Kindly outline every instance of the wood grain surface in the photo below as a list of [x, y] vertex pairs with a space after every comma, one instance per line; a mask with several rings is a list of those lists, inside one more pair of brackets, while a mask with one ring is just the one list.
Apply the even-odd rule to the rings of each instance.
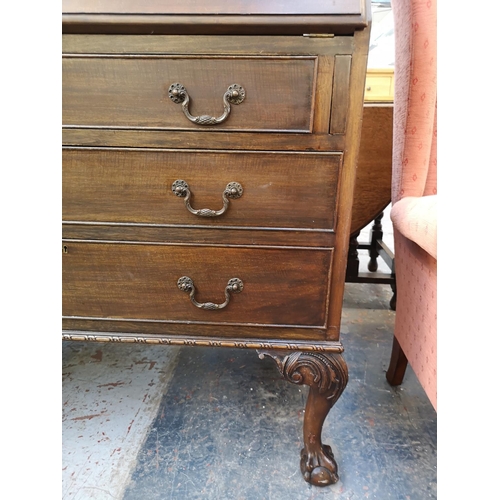
[[357, 168], [352, 213], [351, 234], [361, 229], [371, 222], [389, 203], [391, 198], [392, 162], [393, 106], [391, 102], [382, 104], [365, 104], [363, 111], [363, 120]]
[[[198, 334], [213, 337], [211, 328], [237, 326], [242, 336], [339, 342], [342, 302], [363, 112], [363, 95], [370, 30], [355, 31], [371, 23], [365, 2], [356, 13], [318, 15], [313, 8], [308, 18], [287, 12], [295, 3], [283, 4], [283, 15], [265, 14], [256, 17], [258, 3], [248, 3], [248, 15], [212, 16], [188, 10], [197, 6], [187, 1], [188, 14], [150, 13], [146, 24], [139, 13], [69, 13], [62, 30], [86, 27], [88, 35], [63, 37], [63, 124], [64, 158], [63, 203], [65, 234], [63, 259], [64, 313], [67, 328], [78, 330], [114, 323], [117, 332], [134, 322], [149, 334], [164, 333], [159, 325], [175, 325], [168, 333], [185, 335], [191, 323]], [[190, 114], [221, 115], [223, 93], [231, 83], [241, 84], [246, 90], [245, 102], [232, 107], [230, 118], [219, 128], [194, 126], [168, 97], [170, 83], [182, 83], [191, 94]], [[175, 179], [183, 179], [191, 186], [193, 208], [220, 209], [222, 189], [231, 181], [243, 184], [243, 197], [230, 201], [229, 209], [219, 220], [199, 221], [169, 189]], [[222, 303], [228, 278], [238, 277], [246, 284], [242, 293], [232, 296], [226, 309], [211, 311], [197, 309], [175, 285], [181, 275], [191, 276], [197, 289], [196, 301]], [[132, 35], [157, 22], [161, 29], [154, 36]], [[311, 38], [320, 25], [335, 37]], [[312, 29], [297, 36], [282, 36], [306, 25]], [[306, 244], [315, 231], [322, 236], [313, 244]], [[91, 35], [105, 27], [104, 33], [128, 33], [124, 35]], [[232, 35], [238, 17], [241, 37]], [[203, 231], [214, 232], [204, 239]]]
[[[157, 56], [135, 57], [101, 55], [96, 57], [63, 57], [63, 125], [74, 126], [99, 126], [112, 128], [153, 129], [196, 129], [202, 131], [209, 128], [216, 130], [293, 131], [310, 132], [312, 128], [312, 114], [314, 102], [314, 85], [316, 69], [316, 60], [313, 56], [290, 58], [254, 58], [195, 57], [183, 58]], [[222, 124], [205, 127], [192, 123], [185, 117], [180, 104], [175, 104], [168, 96], [169, 86], [175, 83], [183, 84], [190, 97], [189, 111], [193, 116], [206, 115], [218, 117], [223, 113], [223, 97], [229, 86], [235, 84], [243, 86], [246, 93], [245, 99], [240, 105], [231, 105], [231, 114]]]
[[237, 34], [265, 35], [319, 33], [351, 34], [360, 29], [366, 28], [370, 21], [370, 14], [363, 0], [318, 0], [306, 2], [298, 0], [276, 0], [272, 1], [260, 0], [218, 0], [211, 2], [203, 0], [153, 0], [146, 2], [137, 2], [133, 0], [63, 0], [62, 8], [63, 33], [109, 33], [146, 34]]
[[[67, 242], [63, 260], [63, 316], [149, 320], [189, 321], [220, 324], [258, 324], [324, 326], [329, 282], [329, 268], [332, 251], [323, 250], [246, 249], [140, 244], [76, 242]], [[188, 294], [178, 289], [177, 280], [183, 276], [191, 277], [196, 287], [195, 299], [199, 302], [223, 303], [225, 299], [224, 291], [230, 278], [240, 278], [245, 286], [241, 293], [232, 294], [228, 307], [220, 310], [202, 310], [192, 305]]]
[[[336, 209], [336, 196], [341, 159], [341, 154], [300, 153], [273, 153], [160, 150], [86, 149], [63, 149], [63, 221], [79, 221], [168, 224], [172, 225], [229, 226], [282, 228], [334, 229]], [[179, 179], [186, 181], [192, 193], [190, 203], [194, 209], [208, 208], [217, 211], [223, 206], [222, 195], [228, 183], [237, 181], [243, 188], [243, 195], [237, 199], [230, 199], [227, 211], [219, 217], [202, 217], [190, 213], [185, 206], [184, 199], [175, 195], [171, 190], [172, 183]]]
[[[212, 147], [264, 149], [290, 149], [290, 145], [298, 149], [318, 149], [317, 141], [327, 142], [322, 149], [330, 150], [340, 143], [330, 133], [330, 113], [334, 114], [342, 134], [345, 128], [348, 101], [342, 88], [348, 85], [350, 65], [335, 65], [335, 55], [352, 52], [352, 40], [348, 37], [313, 39], [307, 37], [163, 36], [81, 36], [65, 35], [63, 40], [63, 128], [71, 143], [84, 145], [96, 140], [113, 145], [109, 140], [116, 136], [116, 141], [127, 132], [130, 139], [126, 145], [147, 146], [151, 141], [145, 132], [151, 132], [153, 141], [162, 140], [164, 146], [170, 143], [174, 147], [189, 147], [193, 140], [201, 141], [200, 147], [213, 143]], [[171, 83], [182, 83], [190, 95], [189, 109], [192, 115], [207, 114], [218, 117], [222, 112], [222, 96], [230, 84], [237, 83], [245, 88], [246, 96], [242, 104], [231, 106], [231, 113], [225, 122], [212, 126], [202, 126], [192, 123], [184, 116], [180, 104], [174, 104], [167, 95]], [[243, 131], [264, 132], [274, 135], [268, 138], [264, 134], [240, 135]], [[331, 98], [334, 81], [338, 90]], [[323, 137], [306, 139], [312, 133]], [[114, 130], [111, 138], [106, 136], [107, 130]], [[231, 130], [232, 136], [221, 133]], [[96, 135], [93, 128], [103, 132]]]

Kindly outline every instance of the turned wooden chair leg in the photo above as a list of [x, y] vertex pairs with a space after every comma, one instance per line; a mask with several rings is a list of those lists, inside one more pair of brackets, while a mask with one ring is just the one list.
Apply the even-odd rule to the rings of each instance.
[[382, 241], [383, 237], [382, 219], [385, 212], [381, 212], [374, 220], [374, 222], [371, 231], [370, 245], [369, 252], [370, 259], [367, 267], [369, 271], [374, 272], [378, 271], [378, 262], [377, 260], [379, 256], [378, 245], [378, 241]]
[[304, 447], [301, 452], [300, 468], [305, 480], [316, 486], [326, 486], [338, 482], [337, 465], [331, 447], [322, 443], [321, 436], [324, 421], [330, 410], [343, 391], [348, 381], [347, 365], [340, 353], [325, 353], [296, 351], [287, 353], [280, 353], [276, 351], [258, 351], [261, 359], [265, 356], [271, 357], [276, 363], [279, 370], [285, 379], [292, 383], [301, 385], [305, 384], [310, 386], [304, 417], [304, 425], [303, 429]]
[[390, 385], [395, 386], [399, 385], [402, 383], [407, 366], [408, 361], [396, 337], [393, 337], [393, 343], [391, 357], [389, 367], [386, 374], [386, 378]]
[[346, 278], [357, 278], [359, 274], [359, 264], [360, 264], [358, 256], [358, 246], [359, 244], [357, 239], [360, 234], [360, 231], [357, 231], [350, 236], [348, 255], [348, 259], [346, 271]]

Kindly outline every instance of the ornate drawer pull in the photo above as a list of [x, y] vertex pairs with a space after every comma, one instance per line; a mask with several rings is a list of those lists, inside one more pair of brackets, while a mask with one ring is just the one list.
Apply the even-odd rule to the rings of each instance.
[[203, 217], [215, 217], [223, 214], [227, 211], [229, 204], [229, 199], [237, 199], [241, 197], [243, 193], [243, 189], [240, 183], [234, 182], [228, 183], [222, 195], [223, 203], [223, 207], [217, 211], [206, 208], [197, 210], [192, 208], [190, 204], [191, 190], [190, 192], [189, 185], [185, 181], [180, 179], [173, 182], [171, 189], [175, 195], [184, 198], [185, 206], [192, 214]]
[[194, 116], [190, 114], [188, 107], [190, 99], [187, 91], [184, 86], [178, 83], [173, 83], [169, 88], [168, 94], [171, 100], [177, 104], [181, 104], [185, 116], [192, 122], [201, 125], [216, 125], [225, 121], [230, 113], [230, 104], [239, 105], [245, 98], [245, 89], [237, 84], [230, 85], [223, 96], [223, 101], [224, 111], [222, 115], [218, 117], [214, 117], [207, 115]]
[[238, 278], [233, 278], [229, 280], [225, 289], [225, 294], [226, 300], [220, 304], [216, 304], [211, 302], [201, 303], [197, 302], [194, 297], [196, 290], [193, 281], [190, 277], [184, 276], [178, 279], [177, 285], [180, 290], [189, 293], [191, 302], [197, 307], [206, 310], [216, 310], [225, 308], [229, 302], [231, 293], [240, 293], [243, 289], [243, 282]]

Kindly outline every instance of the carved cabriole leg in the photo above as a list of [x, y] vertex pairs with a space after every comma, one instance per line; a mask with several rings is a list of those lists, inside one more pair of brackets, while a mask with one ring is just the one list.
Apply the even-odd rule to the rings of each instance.
[[303, 432], [304, 438], [304, 447], [301, 452], [301, 458], [300, 467], [305, 480], [310, 483], [317, 486], [325, 486], [338, 482], [337, 466], [330, 446], [322, 444], [321, 435], [324, 421], [331, 408], [343, 392], [348, 380], [347, 365], [340, 353], [326, 353], [297, 351], [284, 353], [276, 351], [258, 351], [261, 359], [265, 356], [271, 357], [276, 363], [280, 372], [286, 380], [295, 384], [310, 386], [305, 412]]

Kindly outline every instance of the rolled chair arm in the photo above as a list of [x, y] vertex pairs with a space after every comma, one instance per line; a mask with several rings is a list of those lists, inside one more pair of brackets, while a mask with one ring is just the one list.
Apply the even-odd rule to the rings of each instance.
[[395, 228], [404, 236], [417, 244], [437, 260], [437, 195], [431, 195], [420, 197], [407, 197], [403, 198], [394, 204], [391, 210], [390, 216]]

